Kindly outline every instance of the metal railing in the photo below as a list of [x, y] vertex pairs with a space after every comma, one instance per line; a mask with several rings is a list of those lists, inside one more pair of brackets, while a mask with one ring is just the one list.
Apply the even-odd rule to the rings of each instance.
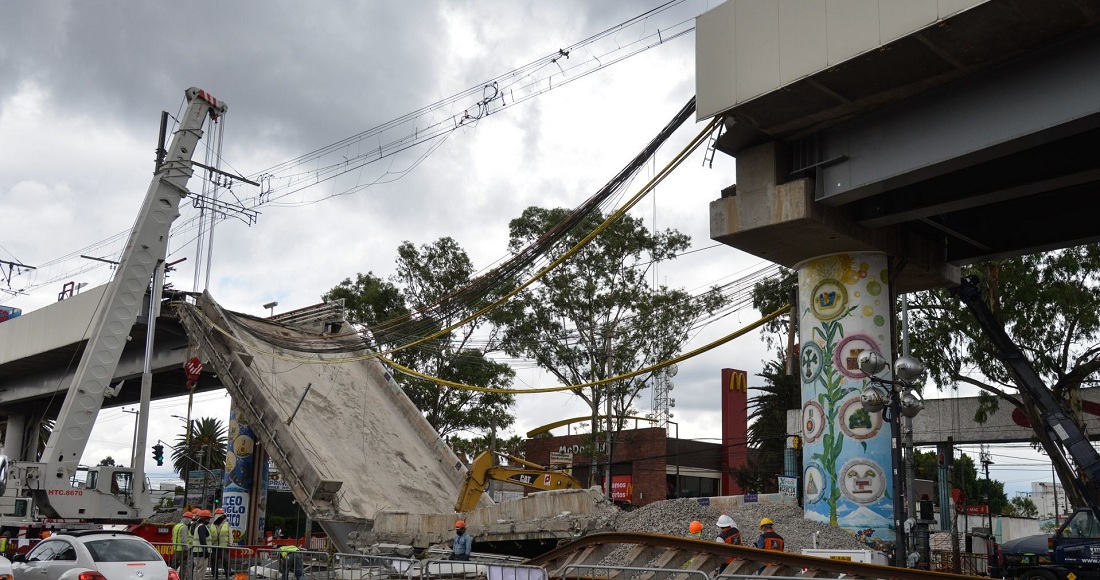
[[[710, 580], [710, 576], [705, 572], [698, 570], [687, 570], [680, 568], [663, 568], [595, 565], [591, 564], [566, 565], [561, 572], [561, 577], [609, 578], [613, 577], [625, 579], [643, 576], [650, 580]], [[585, 571], [584, 573], [570, 574], [570, 571]]]

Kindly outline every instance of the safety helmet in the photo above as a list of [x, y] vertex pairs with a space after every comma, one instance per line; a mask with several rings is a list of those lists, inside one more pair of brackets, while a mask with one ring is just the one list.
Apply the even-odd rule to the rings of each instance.
[[697, 534], [701, 532], [703, 528], [703, 524], [699, 521], [692, 521], [689, 525], [689, 532], [693, 534]]
[[724, 528], [733, 527], [735, 524], [731, 517], [727, 515], [723, 514], [718, 518], [717, 523], [718, 528]]
[[200, 517], [207, 518], [211, 517], [211, 513], [210, 510], [208, 510], [202, 509], [204, 510], [200, 510]]
[[772, 526], [774, 523], [772, 519], [767, 517], [761, 519], [760, 523], [760, 527], [767, 526]]
[[223, 509], [224, 508], [217, 508], [214, 510], [214, 514], [217, 515], [223, 514], [225, 513]]
[[455, 524], [455, 528], [458, 529], [458, 528], [465, 529], [466, 525], [464, 521], [460, 520], [457, 520]]
[[193, 518], [193, 516], [192, 512], [188, 511], [184, 511], [182, 515], [183, 518]]

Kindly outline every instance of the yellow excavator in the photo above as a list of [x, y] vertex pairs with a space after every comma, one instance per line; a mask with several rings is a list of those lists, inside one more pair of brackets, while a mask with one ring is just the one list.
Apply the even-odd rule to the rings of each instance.
[[[563, 471], [542, 466], [510, 455], [489, 451], [484, 451], [476, 457], [470, 465], [455, 508], [456, 513], [467, 513], [476, 507], [490, 480], [509, 482], [529, 488], [540, 490], [581, 489], [583, 484]], [[493, 465], [494, 454], [506, 460], [514, 465]]]

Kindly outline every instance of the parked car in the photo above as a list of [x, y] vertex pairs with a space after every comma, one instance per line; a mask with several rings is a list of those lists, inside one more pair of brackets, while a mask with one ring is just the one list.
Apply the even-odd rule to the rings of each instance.
[[88, 530], [76, 532], [56, 534], [42, 541], [26, 554], [15, 555], [11, 565], [14, 580], [179, 580], [178, 574], [166, 564], [163, 558], [150, 542], [129, 532], [110, 530]]

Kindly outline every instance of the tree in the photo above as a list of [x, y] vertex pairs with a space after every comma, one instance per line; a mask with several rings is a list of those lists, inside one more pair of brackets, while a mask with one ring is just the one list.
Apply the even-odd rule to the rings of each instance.
[[[964, 274], [977, 274], [989, 306], [1004, 323], [1010, 335], [1056, 397], [1065, 402], [1064, 409], [1081, 426], [1078, 392], [1081, 387], [1096, 384], [1100, 358], [1100, 244], [1089, 244], [1063, 250], [983, 263], [967, 268]], [[1037, 409], [1021, 391], [1013, 376], [965, 307], [945, 290], [915, 293], [909, 297], [910, 337], [913, 354], [928, 365], [932, 381], [943, 389], [963, 384], [981, 389], [982, 403], [975, 419], [980, 424], [1004, 402], [1023, 411], [1035, 426], [1042, 425]], [[1056, 461], [1055, 466], [1068, 494], [1077, 506], [1084, 500], [1072, 482], [1076, 475]], [[1060, 453], [1044, 429], [1035, 428], [1036, 437], [1050, 456]]]
[[106, 456], [105, 458], [101, 459], [97, 465], [100, 466], [116, 466], [116, 463], [112, 456]]
[[1005, 515], [1026, 518], [1038, 518], [1038, 509], [1034, 502], [1028, 497], [1017, 496], [1011, 499], [1011, 506]]
[[[444, 237], [431, 244], [416, 246], [406, 241], [397, 248], [396, 273], [388, 282], [371, 273], [358, 275], [354, 282], [347, 279], [324, 295], [324, 299], [342, 298], [354, 321], [368, 326], [381, 348], [395, 349], [452, 325], [471, 314], [473, 305], [448, 303], [448, 308], [431, 308], [450, 296], [453, 291], [469, 284], [474, 268], [466, 253], [452, 238]], [[484, 322], [476, 321], [410, 348], [404, 348], [388, 354], [394, 361], [429, 376], [479, 387], [507, 388], [515, 373], [508, 365], [491, 360], [487, 355], [495, 349], [492, 331], [483, 331]], [[401, 387], [436, 431], [444, 437], [456, 432], [493, 433], [512, 424], [515, 417], [508, 411], [514, 399], [511, 394], [466, 390], [441, 386], [433, 381], [405, 376]]]
[[[951, 489], [960, 489], [964, 492], [968, 505], [988, 505], [991, 513], [1004, 513], [1010, 505], [1002, 482], [979, 477], [974, 460], [968, 455], [964, 453], [952, 461], [949, 485]], [[934, 451], [914, 450], [913, 457], [915, 478], [932, 480], [937, 489], [939, 485], [938, 454]], [[988, 503], [985, 501], [988, 492]]]
[[[669, 259], [690, 246], [690, 237], [674, 230], [651, 233], [640, 219], [625, 215], [578, 252], [542, 277], [539, 284], [528, 288], [489, 315], [502, 330], [502, 346], [509, 355], [528, 358], [564, 385], [574, 385], [603, 380], [666, 360], [679, 353], [695, 322], [705, 313], [712, 312], [725, 303], [725, 298], [715, 290], [694, 298], [682, 290], [651, 286], [648, 275], [656, 263]], [[594, 435], [601, 431], [598, 419], [609, 397], [615, 432], [622, 428], [623, 418], [633, 412], [632, 403], [651, 378], [647, 375], [571, 390], [591, 408]], [[510, 248], [516, 253], [550, 232], [570, 214], [572, 210], [531, 207], [510, 222]], [[598, 226], [605, 218], [595, 211], [565, 235], [550, 257], [559, 256]]]
[[186, 429], [178, 437], [171, 456], [174, 471], [186, 480], [188, 472], [204, 469], [213, 470], [224, 468], [226, 457], [227, 434], [224, 424], [219, 418], [205, 417], [200, 419], [191, 421], [190, 441]]
[[[784, 457], [787, 436], [786, 417], [788, 409], [798, 409], [801, 405], [801, 385], [799, 374], [787, 375], [786, 370], [786, 354], [779, 350], [776, 360], [765, 362], [763, 371], [757, 375], [766, 381], [764, 385], [753, 390], [758, 392], [748, 403], [748, 444], [751, 448], [747, 467], [733, 470], [733, 476], [742, 490], [762, 493], [775, 489], [775, 475], [784, 472]], [[731, 445], [736, 445], [740, 442], [726, 442]]]

